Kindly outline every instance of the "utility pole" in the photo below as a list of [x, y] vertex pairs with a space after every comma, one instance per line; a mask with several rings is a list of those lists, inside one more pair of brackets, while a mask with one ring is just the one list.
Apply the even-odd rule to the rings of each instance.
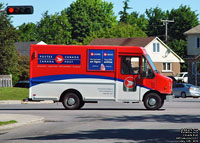
[[168, 23], [173, 22], [175, 21], [173, 20], [160, 20], [164, 23], [162, 24], [165, 25], [165, 41], [167, 44], [168, 31]]

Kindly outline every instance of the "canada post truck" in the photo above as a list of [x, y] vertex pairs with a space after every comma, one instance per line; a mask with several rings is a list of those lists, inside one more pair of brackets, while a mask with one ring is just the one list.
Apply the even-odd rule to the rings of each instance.
[[155, 110], [162, 107], [167, 95], [172, 95], [172, 80], [169, 78], [159, 74], [151, 59], [144, 48], [139, 47], [119, 46], [90, 46], [44, 45], [31, 45], [30, 58], [30, 78], [29, 99], [34, 100], [52, 100], [55, 102], [61, 102], [66, 109], [79, 109], [84, 106], [85, 103], [96, 103], [99, 101], [111, 101], [129, 103], [134, 103], [143, 102], [146, 109]]

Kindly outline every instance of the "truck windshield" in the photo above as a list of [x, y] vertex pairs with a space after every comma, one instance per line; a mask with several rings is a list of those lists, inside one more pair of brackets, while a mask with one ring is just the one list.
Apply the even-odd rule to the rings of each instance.
[[158, 71], [155, 66], [149, 55], [147, 53], [146, 57], [154, 71], [157, 73], [158, 73]]

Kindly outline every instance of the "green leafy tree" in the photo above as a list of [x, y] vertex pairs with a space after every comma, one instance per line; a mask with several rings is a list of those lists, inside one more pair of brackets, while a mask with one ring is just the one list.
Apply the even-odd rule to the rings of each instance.
[[167, 17], [167, 12], [161, 11], [163, 10], [157, 7], [155, 8], [153, 8], [147, 9], [145, 13], [146, 13], [147, 19], [148, 20], [147, 33], [148, 36], [157, 36], [163, 40], [164, 39], [165, 29], [163, 23], [161, 21], [162, 19], [166, 19]]
[[170, 24], [169, 27], [169, 37], [171, 41], [175, 39], [181, 39], [185, 40], [185, 37], [183, 33], [199, 24], [198, 19], [198, 14], [195, 13], [197, 12], [190, 10], [192, 9], [188, 6], [184, 6], [182, 5], [177, 9], [172, 9], [169, 14], [168, 19], [173, 19], [174, 21], [174, 23]]
[[[16, 53], [17, 53], [16, 49], [14, 45], [14, 44], [17, 39], [18, 35], [16, 30], [11, 23], [11, 17], [10, 17], [6, 14], [2, 12], [0, 12], [0, 74], [12, 74], [13, 76], [13, 80], [15, 83], [18, 79], [19, 72], [17, 68], [18, 68], [18, 58]], [[4, 7], [2, 3], [0, 3], [0, 9], [3, 9]]]
[[72, 28], [70, 23], [68, 21], [68, 17], [65, 12], [61, 12], [61, 14], [57, 13], [52, 15], [49, 15], [48, 12], [45, 12], [42, 18], [37, 25], [37, 32], [38, 38], [36, 38], [40, 41], [43, 41], [49, 44], [66, 44], [66, 45], [71, 43], [71, 32]]
[[175, 39], [181, 39], [185, 40], [185, 36], [182, 34], [186, 31], [199, 24], [198, 19], [198, 13], [197, 15], [195, 11], [192, 11], [190, 7], [181, 5], [178, 9], [173, 9], [170, 11], [163, 11], [159, 8], [158, 7], [149, 9], [146, 10], [146, 14], [148, 22], [147, 31], [148, 36], [157, 36], [163, 39], [165, 33], [165, 29], [164, 26], [161, 21], [163, 19], [174, 20], [174, 22], [169, 24], [168, 27], [168, 40], [171, 41]]
[[22, 24], [22, 25], [18, 27], [19, 39], [19, 41], [25, 42], [28, 41], [38, 41], [37, 38], [37, 28], [36, 30], [37, 26], [33, 23], [24, 24], [26, 23]]
[[123, 11], [121, 11], [119, 12], [120, 18], [120, 22], [126, 23], [127, 25], [128, 21], [128, 17], [129, 15], [127, 11], [129, 9], [130, 9], [132, 8], [128, 6], [128, 4], [129, 0], [127, 0], [123, 1], [124, 4]]
[[[168, 19], [173, 19], [175, 23], [171, 23], [169, 26], [169, 32], [168, 30], [169, 35], [168, 37], [169, 41], [168, 45], [181, 57], [184, 59], [187, 57], [187, 46], [186, 37], [183, 33], [195, 26], [198, 25], [198, 13], [197, 15], [195, 11], [192, 11], [190, 7], [181, 5], [178, 9], [172, 9], [169, 13]], [[187, 71], [187, 67], [186, 63], [181, 66], [181, 70], [183, 71]]]
[[[179, 40], [176, 39], [168, 43], [168, 46], [176, 53], [182, 58], [185, 59], [187, 54], [187, 42], [186, 41], [181, 39]], [[187, 66], [185, 62], [181, 67], [181, 71], [187, 71]]]
[[117, 24], [116, 16], [114, 16], [113, 8], [113, 4], [100, 0], [77, 0], [71, 4], [70, 7], [65, 10], [67, 14], [69, 17], [69, 21], [72, 25], [72, 38], [74, 42], [83, 42], [84, 38], [85, 38], [93, 31], [97, 31], [108, 27], [109, 28], [116, 24]]
[[119, 12], [120, 18], [119, 22], [122, 23], [133, 25], [137, 26], [144, 31], [146, 31], [148, 23], [147, 19], [146, 19], [144, 14], [140, 15], [138, 14], [140, 13], [133, 11], [130, 15], [127, 11], [128, 9], [132, 9], [132, 8], [128, 6], [128, 4], [129, 0], [127, 0], [123, 1], [124, 4], [123, 11], [121, 11]]
[[29, 63], [30, 61], [28, 56], [22, 56], [18, 54], [19, 60], [18, 62], [20, 66], [19, 65], [18, 69], [20, 72], [19, 76], [19, 80], [29, 80]]
[[176, 53], [182, 58], [185, 58], [185, 56], [187, 53], [187, 42], [184, 40], [178, 40], [176, 39], [168, 43], [168, 46]]
[[148, 24], [148, 20], [146, 19], [144, 14], [140, 15], [138, 15], [140, 14], [136, 12], [132, 12], [132, 13], [128, 15], [127, 19], [127, 23], [131, 25], [136, 25], [141, 29], [144, 31], [148, 30], [147, 29]]
[[146, 37], [146, 35], [139, 27], [135, 25], [131, 25], [122, 23], [118, 23], [120, 24], [114, 26], [111, 28], [100, 29], [99, 31], [93, 32], [86, 38], [85, 37], [84, 44], [88, 45], [86, 44], [90, 43], [93, 39], [98, 38], [124, 38], [141, 37]]

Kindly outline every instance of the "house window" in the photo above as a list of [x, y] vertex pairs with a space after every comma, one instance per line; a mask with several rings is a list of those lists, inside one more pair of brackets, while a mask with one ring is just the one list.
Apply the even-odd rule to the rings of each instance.
[[200, 48], [200, 38], [198, 37], [196, 37], [195, 40], [195, 48]]
[[157, 52], [160, 52], [160, 45], [161, 44], [157, 43]]
[[162, 71], [166, 72], [171, 71], [172, 71], [172, 63], [163, 63]]
[[158, 43], [153, 43], [153, 52], [160, 52], [160, 44]]

